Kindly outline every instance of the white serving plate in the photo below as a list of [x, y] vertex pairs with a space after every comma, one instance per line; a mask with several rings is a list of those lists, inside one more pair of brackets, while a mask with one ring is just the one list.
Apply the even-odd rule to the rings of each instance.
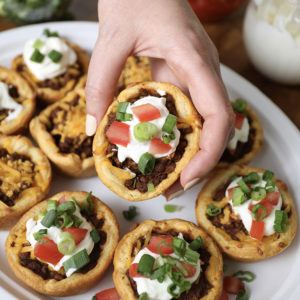
[[[246, 99], [257, 112], [262, 122], [265, 134], [265, 142], [263, 150], [251, 165], [272, 169], [277, 175], [287, 183], [292, 194], [300, 201], [300, 187], [299, 183], [300, 173], [300, 135], [298, 130], [277, 106], [255, 87], [233, 71], [222, 65], [222, 75], [231, 98], [241, 97]], [[251, 270], [258, 276], [255, 281], [247, 285], [251, 293], [251, 299], [260, 300], [289, 300], [295, 300], [300, 299], [300, 287], [299, 283], [300, 271], [300, 243], [298, 235], [291, 247], [277, 257], [261, 262], [248, 264], [235, 262], [227, 260], [228, 273], [239, 270]], [[34, 25], [19, 28], [0, 33], [0, 65], [9, 66], [13, 57], [21, 52], [26, 40], [39, 35], [45, 27], [58, 31], [69, 39], [77, 43], [86, 50], [91, 51], [97, 36], [97, 24], [90, 22], [59, 22]], [[127, 232], [132, 224], [123, 219], [122, 211], [128, 208], [130, 203], [121, 199], [104, 186], [97, 177], [86, 179], [73, 179], [55, 174], [50, 195], [63, 190], [80, 190], [91, 191], [110, 206], [118, 218], [122, 235]], [[202, 185], [199, 184], [178, 198], [171, 202], [185, 207], [179, 212], [173, 213], [166, 213], [163, 208], [166, 200], [162, 197], [135, 204], [139, 209], [140, 213], [136, 221], [141, 221], [149, 218], [158, 219], [181, 218], [195, 222], [194, 206], [196, 197]], [[49, 298], [36, 293], [25, 287], [12, 273], [6, 260], [4, 246], [8, 230], [0, 230], [0, 299], [6, 300], [15, 299], [60, 299], [58, 298]], [[111, 277], [112, 268], [110, 268], [101, 282], [84, 294], [63, 298], [72, 300], [91, 299], [96, 292], [114, 286]], [[300, 206], [298, 202], [297, 203], [298, 214]]]

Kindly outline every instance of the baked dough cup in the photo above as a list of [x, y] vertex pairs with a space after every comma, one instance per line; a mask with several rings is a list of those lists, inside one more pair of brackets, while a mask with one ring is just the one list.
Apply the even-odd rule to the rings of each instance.
[[[114, 257], [114, 265], [113, 280], [118, 293], [123, 300], [137, 300], [138, 296], [131, 285], [128, 273], [129, 268], [133, 261], [135, 256], [143, 247], [147, 245], [153, 233], [160, 234], [168, 234], [177, 235], [181, 232], [186, 240], [193, 240], [200, 236], [204, 242], [204, 246], [210, 256], [207, 268], [204, 273], [208, 283], [207, 294], [200, 298], [202, 300], [218, 300], [222, 293], [223, 275], [223, 260], [219, 249], [210, 236], [203, 230], [190, 222], [178, 219], [172, 219], [159, 221], [149, 220], [144, 221], [133, 230], [125, 235], [118, 244]], [[185, 294], [185, 299], [195, 299], [195, 295], [189, 295], [190, 298]]]
[[18, 104], [22, 105], [22, 109], [16, 118], [7, 121], [6, 118], [8, 114], [8, 111], [0, 108], [0, 133], [8, 135], [18, 133], [24, 130], [27, 126], [35, 110], [35, 95], [32, 89], [26, 81], [20, 75], [13, 71], [3, 67], [0, 67], [0, 81], [8, 85], [10, 95]]
[[86, 74], [88, 69], [89, 61], [89, 55], [82, 49], [78, 46], [68, 41], [67, 43], [75, 52], [77, 56], [77, 60], [76, 63], [68, 67], [67, 71], [63, 74], [53, 78], [42, 81], [38, 79], [33, 75], [25, 64], [22, 55], [18, 55], [12, 62], [12, 68], [26, 79], [27, 81], [32, 87], [36, 93], [38, 102], [40, 100], [47, 103], [52, 103], [56, 102], [60, 100], [67, 95], [68, 92], [72, 91], [82, 76]]
[[21, 136], [10, 136], [0, 135], [0, 227], [8, 223], [21, 215], [43, 199], [48, 192], [50, 186], [52, 175], [50, 163], [47, 158], [41, 150], [33, 145], [28, 138]]
[[[96, 169], [99, 177], [106, 186], [119, 196], [130, 201], [140, 201], [152, 198], [161, 194], [179, 178], [181, 172], [191, 159], [195, 155], [199, 149], [199, 145], [201, 129], [201, 123], [200, 118], [190, 99], [189, 99], [176, 87], [168, 83], [150, 82], [145, 82], [134, 85], [122, 91], [117, 98], [111, 105], [102, 120], [97, 130], [93, 143], [93, 151]], [[164, 91], [173, 98], [174, 105], [177, 111], [177, 125], [178, 129], [183, 129], [191, 128], [193, 132], [188, 132], [184, 134], [186, 146], [183, 155], [176, 163], [174, 170], [168, 173], [168, 176], [157, 185], [153, 191], [140, 192], [138, 189], [130, 190], [125, 185], [126, 181], [134, 178], [136, 175], [129, 170], [120, 168], [113, 165], [110, 159], [111, 153], [107, 154], [106, 152], [109, 145], [109, 142], [105, 134], [106, 127], [110, 119], [110, 115], [115, 113], [119, 102], [129, 101], [139, 96], [142, 91], [154, 91], [160, 90]]]
[[64, 98], [60, 101], [49, 106], [30, 122], [30, 132], [33, 137], [40, 147], [51, 161], [64, 173], [73, 177], [88, 177], [95, 174], [94, 161], [92, 154], [92, 137], [87, 137], [85, 133], [86, 103], [83, 89], [77, 89], [71, 92]]
[[[94, 204], [95, 216], [99, 225], [96, 230], [101, 231], [100, 237], [106, 242], [98, 244], [97, 252], [100, 254], [96, 257], [95, 261], [91, 261], [84, 271], [73, 273], [70, 277], [59, 280], [53, 279], [44, 279], [39, 275], [28, 268], [20, 264], [19, 254], [25, 252], [30, 252], [30, 257], [34, 259], [33, 250], [29, 243], [26, 243], [26, 224], [27, 220], [33, 217], [47, 208], [47, 201], [43, 201], [27, 212], [11, 230], [6, 241], [6, 254], [9, 264], [17, 278], [36, 291], [45, 295], [58, 296], [66, 296], [80, 293], [89, 288], [100, 280], [112, 261], [114, 251], [118, 243], [119, 235], [118, 223], [111, 209], [97, 198], [92, 196], [92, 200]], [[63, 197], [67, 199], [74, 197], [79, 204], [84, 201], [88, 194], [87, 192], [70, 192], [66, 191], [57, 194], [51, 197], [51, 199], [58, 200]]]
[[279, 180], [276, 180], [276, 184], [282, 196], [283, 202], [283, 209], [287, 212], [288, 218], [288, 227], [286, 232], [282, 233], [275, 233], [269, 236], [264, 236], [261, 241], [256, 240], [250, 237], [246, 230], [241, 229], [233, 236], [222, 228], [215, 226], [210, 218], [206, 215], [206, 209], [209, 204], [213, 204], [218, 207], [223, 209], [222, 219], [220, 219], [221, 224], [227, 225], [232, 224], [231, 218], [240, 220], [237, 216], [232, 213], [227, 205], [229, 200], [225, 195], [225, 190], [232, 180], [231, 178], [236, 175], [244, 176], [252, 172], [264, 172], [263, 169], [242, 165], [233, 165], [225, 170], [217, 170], [207, 182], [198, 196], [196, 204], [196, 215], [198, 224], [206, 230], [212, 236], [223, 252], [233, 259], [240, 261], [251, 262], [262, 260], [276, 255], [285, 250], [292, 242], [296, 234], [297, 228], [297, 215], [293, 199], [288, 190], [286, 184]]
[[240, 150], [233, 156], [227, 148], [226, 148], [218, 164], [218, 167], [226, 167], [230, 164], [247, 164], [253, 160], [260, 151], [263, 145], [264, 138], [262, 126], [256, 113], [247, 103], [246, 115], [247, 115], [250, 124], [250, 129], [248, 142], [244, 143], [239, 142], [237, 146]]

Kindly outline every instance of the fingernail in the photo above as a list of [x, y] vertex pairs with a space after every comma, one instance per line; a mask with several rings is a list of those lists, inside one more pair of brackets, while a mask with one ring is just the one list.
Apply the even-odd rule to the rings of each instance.
[[97, 121], [95, 117], [93, 115], [87, 114], [86, 119], [86, 135], [89, 136], [93, 136], [95, 134], [97, 126]]
[[184, 187], [184, 191], [188, 190], [189, 189], [196, 184], [200, 182], [200, 178], [196, 178], [187, 183]]

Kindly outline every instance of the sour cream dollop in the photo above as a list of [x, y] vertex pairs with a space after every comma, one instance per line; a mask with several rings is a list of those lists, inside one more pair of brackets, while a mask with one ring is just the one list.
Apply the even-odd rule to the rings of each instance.
[[6, 109], [10, 111], [8, 111], [8, 115], [5, 119], [5, 121], [10, 121], [16, 119], [20, 113], [23, 109], [23, 106], [16, 102], [9, 94], [9, 92], [8, 85], [3, 82], [0, 81], [0, 110]]
[[240, 129], [236, 128], [235, 129], [234, 135], [232, 139], [229, 142], [227, 148], [230, 150], [235, 150], [239, 141], [243, 143], [245, 143], [247, 142], [249, 137], [250, 127], [249, 122], [247, 117], [245, 117], [243, 121], [242, 127]]
[[[24, 62], [31, 72], [37, 79], [42, 80], [50, 79], [58, 76], [66, 72], [67, 68], [75, 63], [77, 59], [77, 56], [75, 52], [64, 40], [59, 37], [49, 37], [43, 36], [38, 39], [41, 45], [38, 49], [41, 53], [45, 56], [42, 62], [38, 63], [31, 60], [32, 55], [35, 50], [34, 44], [36, 43], [36, 39], [32, 39], [27, 42], [24, 47], [23, 56]], [[57, 62], [53, 62], [48, 55], [52, 50], [58, 51], [62, 55], [61, 59]]]

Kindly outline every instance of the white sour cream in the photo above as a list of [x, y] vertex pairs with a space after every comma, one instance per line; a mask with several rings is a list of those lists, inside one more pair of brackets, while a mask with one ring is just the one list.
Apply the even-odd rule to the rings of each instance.
[[[81, 214], [79, 209], [76, 204], [76, 210], [73, 214], [82, 220], [82, 225], [81, 223], [80, 228], [84, 228], [88, 230], [85, 237], [76, 247], [76, 248], [72, 254], [63, 256], [59, 262], [55, 265], [50, 263], [44, 262], [51, 266], [55, 271], [59, 271], [63, 267], [63, 263], [77, 253], [86, 248], [88, 255], [91, 253], [94, 247], [94, 243], [90, 235], [90, 233], [93, 229], [91, 225]], [[36, 221], [32, 218], [26, 222], [26, 238], [30, 243], [33, 248], [37, 242], [34, 237], [33, 234], [41, 229], [47, 229], [47, 237], [52, 240], [57, 244], [60, 242], [61, 238], [62, 230], [54, 226], [48, 228], [42, 225], [41, 222], [42, 218]], [[66, 276], [69, 277], [77, 270], [72, 268], [66, 272]]]
[[[23, 54], [23, 58], [26, 65], [35, 77], [40, 80], [44, 80], [53, 78], [65, 73], [68, 67], [76, 62], [77, 56], [73, 49], [67, 45], [67, 43], [62, 39], [58, 37], [40, 37], [39, 39], [44, 44], [38, 49], [44, 56], [45, 54], [44, 60], [40, 63], [34, 62], [30, 59], [34, 51], [35, 50], [33, 46], [36, 40], [36, 39], [30, 40], [25, 44]], [[55, 63], [47, 56], [52, 50], [56, 50], [62, 54], [62, 57], [59, 62]]]
[[243, 121], [242, 127], [240, 129], [236, 128], [235, 127], [235, 132], [233, 137], [229, 142], [227, 148], [231, 150], [235, 150], [239, 141], [243, 143], [245, 143], [248, 141], [250, 128], [249, 122], [247, 117], [245, 117]]
[[[131, 105], [128, 105], [126, 112], [133, 115], [132, 121], [124, 122], [130, 126], [130, 141], [126, 147], [117, 144], [118, 150], [118, 158], [120, 162], [123, 162], [126, 158], [130, 158], [138, 164], [140, 158], [145, 152], [149, 152], [150, 144], [151, 141], [141, 142], [136, 139], [134, 135], [134, 126], [141, 123], [138, 119], [133, 113], [131, 108], [134, 107], [145, 104], [150, 104], [154, 106], [159, 109], [161, 115], [160, 118], [148, 122], [157, 126], [159, 130], [157, 137], [162, 138], [162, 128], [169, 113], [169, 112], [165, 105], [167, 100], [163, 97], [147, 96], [138, 100]], [[179, 142], [180, 136], [180, 132], [175, 125], [174, 131], [175, 139], [168, 144], [172, 147], [169, 152], [161, 154], [155, 154], [154, 157], [158, 158], [167, 156], [175, 152], [177, 146]], [[165, 91], [159, 91], [161, 95]]]
[[[239, 216], [242, 221], [244, 226], [248, 232], [250, 232], [253, 218], [252, 215], [251, 211], [249, 210], [249, 206], [251, 203], [254, 205], [259, 203], [259, 201], [254, 201], [256, 200], [251, 199], [247, 201], [241, 205], [234, 206], [231, 198], [229, 202], [234, 213]], [[273, 209], [270, 215], [263, 220], [265, 224], [264, 230], [264, 234], [265, 236], [269, 236], [275, 233], [273, 226], [274, 226], [275, 218], [275, 212], [276, 210], [280, 210], [282, 205], [282, 198], [280, 194], [279, 200], [277, 205], [273, 207]], [[237, 177], [227, 188], [225, 196], [228, 197], [228, 190], [230, 189], [238, 186], [238, 181], [243, 178], [241, 177]], [[262, 180], [257, 184], [253, 185], [253, 187], [262, 187], [264, 188], [266, 184], [266, 181]], [[275, 185], [275, 189], [276, 193], [278, 191], [278, 187], [276, 186]], [[261, 176], [262, 178], [262, 174], [258, 174]]]
[[23, 109], [23, 106], [16, 102], [9, 94], [8, 85], [3, 82], [0, 81], [0, 110], [4, 109], [8, 109], [9, 110], [8, 115], [5, 119], [5, 121], [10, 121], [16, 119], [20, 113]]
[[[164, 281], [161, 283], [156, 280], [152, 280], [148, 278], [142, 277], [134, 277], [133, 279], [135, 282], [137, 287], [137, 291], [140, 296], [143, 293], [147, 293], [149, 300], [170, 300], [174, 298], [168, 291], [168, 286], [172, 284], [172, 280], [167, 276], [166, 276]], [[156, 259], [162, 257], [158, 254], [154, 253], [147, 248], [144, 248], [139, 251], [134, 260], [133, 263], [139, 263], [141, 258], [144, 254], [148, 254]], [[185, 278], [185, 280], [190, 282], [191, 284], [195, 282], [198, 278], [201, 272], [200, 259], [196, 267], [196, 271], [194, 276], [189, 278]], [[178, 258], [174, 253], [169, 256]], [[179, 237], [183, 237], [180, 234]]]

